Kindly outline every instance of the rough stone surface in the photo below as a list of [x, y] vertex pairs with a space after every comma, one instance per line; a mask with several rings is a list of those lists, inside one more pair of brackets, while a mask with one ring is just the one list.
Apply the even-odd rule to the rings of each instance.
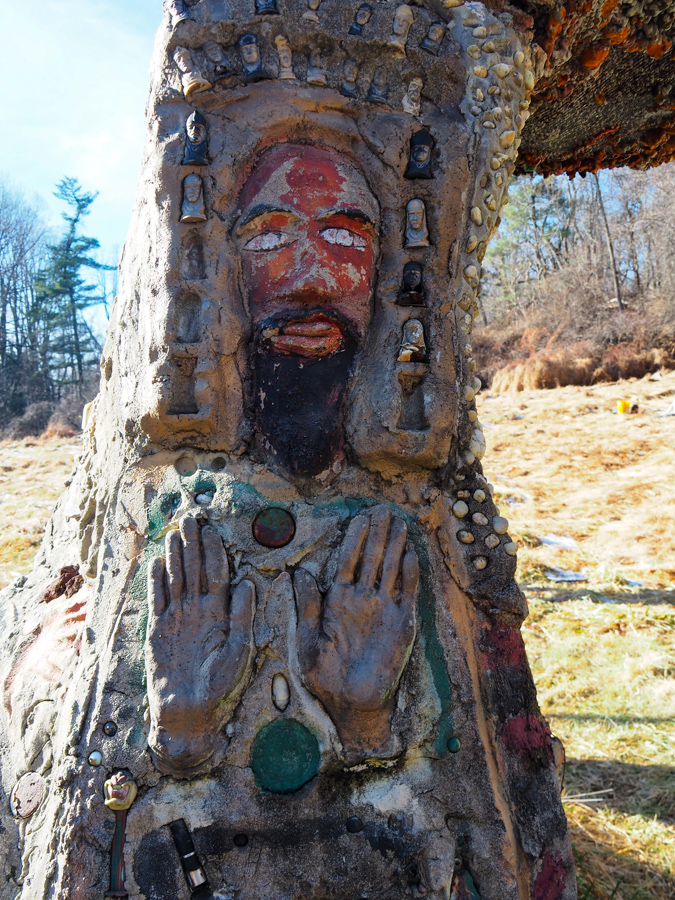
[[[362, 35], [350, 33], [360, 4], [290, 0], [253, 4], [253, 0], [169, 1], [153, 58], [146, 152], [102, 363], [102, 392], [85, 414], [85, 451], [55, 512], [33, 572], [24, 586], [3, 591], [0, 612], [3, 658], [1, 900], [96, 900], [122, 883], [133, 900], [178, 900], [194, 896], [323, 900], [406, 897], [571, 900], [577, 893], [550, 732], [539, 711], [519, 629], [528, 610], [514, 579], [516, 563], [481, 467], [485, 444], [477, 417], [470, 341], [482, 261], [513, 171], [538, 64], [526, 36], [479, 4], [415, 3], [410, 11], [375, 1]], [[44, 800], [31, 818], [18, 823], [10, 815], [9, 792], [28, 771], [45, 779]], [[253, 522], [268, 509], [283, 509], [295, 523], [278, 540], [262, 542]], [[405, 177], [419, 130], [432, 136], [431, 178]], [[423, 203], [429, 245], [405, 247], [409, 203]], [[185, 164], [188, 119], [197, 108], [207, 125], [195, 136], [209, 164]], [[342, 92], [347, 58], [359, 67], [354, 98]], [[82, 584], [60, 593], [64, 567], [79, 566]], [[438, 19], [446, 26], [441, 45], [421, 46]], [[418, 268], [400, 298], [408, 263]], [[404, 327], [416, 320], [414, 342]]]

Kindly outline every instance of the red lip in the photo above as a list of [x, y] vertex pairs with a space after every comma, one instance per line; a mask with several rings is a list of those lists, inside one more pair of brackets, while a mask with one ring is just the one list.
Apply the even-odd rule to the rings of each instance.
[[277, 351], [312, 358], [332, 355], [342, 348], [344, 341], [342, 329], [339, 324], [321, 315], [316, 315], [306, 319], [294, 319], [282, 326], [278, 333], [269, 335], [269, 339]]

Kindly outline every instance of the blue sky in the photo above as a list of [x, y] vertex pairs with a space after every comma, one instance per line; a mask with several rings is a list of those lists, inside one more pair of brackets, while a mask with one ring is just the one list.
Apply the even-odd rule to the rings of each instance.
[[162, 0], [0, 0], [0, 32], [3, 36], [3, 89], [0, 98], [1, 134], [0, 175], [31, 199], [37, 194], [45, 200], [47, 217], [58, 229], [61, 206], [51, 195], [57, 182], [65, 176], [77, 177], [86, 189], [100, 192], [86, 223], [86, 233], [100, 240], [105, 261], [114, 261], [123, 244], [129, 224], [140, 168], [145, 131], [145, 105], [149, 88], [149, 69], [155, 31], [162, 21]]

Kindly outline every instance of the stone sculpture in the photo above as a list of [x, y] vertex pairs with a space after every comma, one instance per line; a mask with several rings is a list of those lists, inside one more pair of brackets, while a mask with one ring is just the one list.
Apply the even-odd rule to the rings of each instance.
[[263, 62], [257, 37], [251, 33], [246, 33], [238, 40], [238, 45], [243, 67], [244, 79], [247, 84], [265, 80], [270, 77], [263, 67]]
[[171, 26], [173, 30], [180, 22], [190, 18], [189, 12], [185, 3], [184, 0], [165, 0], [164, 7], [171, 19]]
[[419, 117], [421, 109], [421, 93], [423, 86], [423, 81], [419, 78], [413, 78], [410, 82], [406, 93], [403, 98], [402, 103], [403, 110], [411, 115]]
[[278, 78], [281, 80], [297, 80], [296, 76], [293, 70], [292, 64], [293, 60], [291, 47], [287, 38], [279, 34], [275, 39], [280, 68]]
[[414, 20], [413, 12], [410, 6], [406, 4], [402, 4], [397, 9], [394, 17], [392, 34], [389, 40], [389, 44], [398, 51], [399, 55], [404, 56], [406, 52], [406, 46], [410, 29]]
[[257, 15], [278, 15], [279, 12], [277, 4], [277, 0], [255, 0], [255, 10]]
[[[574, 900], [577, 891], [555, 763], [563, 757], [539, 711], [519, 629], [528, 608], [514, 580], [517, 550], [481, 467], [486, 447], [474, 399], [481, 386], [471, 348], [482, 261], [520, 152], [543, 171], [665, 160], [675, 144], [658, 99], [644, 107], [630, 84], [631, 107], [593, 101], [596, 72], [622, 86], [640, 54], [641, 26], [630, 22], [624, 43], [607, 45], [600, 0], [550, 27], [550, 10], [537, 0], [506, 12], [459, 0], [420, 0], [391, 27], [396, 4], [322, 4], [319, 23], [303, 20], [304, 2], [280, 2], [274, 30], [254, 0], [201, 0], [190, 5], [189, 43], [217, 66], [209, 41], [240, 51], [243, 76], [222, 81], [197, 114], [187, 101], [209, 85], [168, 27], [161, 28], [153, 64], [144, 168], [102, 362], [101, 392], [84, 416], [84, 453], [50, 524], [33, 574], [1, 595], [0, 626], [4, 665], [0, 763], [5, 802], [0, 808], [0, 900], [99, 900], [107, 887], [134, 900], [188, 900], [189, 896], [313, 900], [404, 899]], [[179, 164], [198, 165], [198, 140], [208, 117], [208, 182]], [[671, 60], [665, 50], [649, 77], [671, 84]], [[192, 113], [193, 157], [177, 149]], [[262, 63], [277, 47], [280, 78], [270, 79]], [[358, 69], [373, 83], [348, 100]], [[183, 77], [184, 98], [172, 91], [174, 57]], [[441, 21], [448, 38], [420, 48]], [[104, 804], [127, 799], [138, 788], [130, 813]], [[307, 82], [292, 79], [292, 45], [298, 74], [310, 63]], [[416, 118], [424, 84], [424, 128]], [[657, 21], [667, 43], [674, 29]], [[400, 87], [416, 82], [403, 102]]]
[[214, 68], [214, 81], [217, 82], [229, 79], [234, 73], [229, 69], [223, 49], [221, 45], [214, 41], [209, 41], [204, 44], [203, 50], [207, 58]]
[[369, 23], [373, 13], [372, 5], [363, 2], [354, 15], [354, 20], [348, 33], [353, 36], [363, 36], [365, 26]]
[[411, 139], [409, 162], [406, 170], [405, 177], [409, 179], [429, 179], [433, 178], [432, 166], [432, 155], [435, 144], [435, 140], [428, 130], [423, 129], [416, 132]]
[[431, 24], [427, 34], [420, 44], [421, 49], [425, 50], [435, 56], [439, 55], [442, 42], [446, 32], [446, 29], [443, 23], [436, 21]]
[[405, 264], [403, 272], [403, 277], [401, 286], [398, 296], [398, 303], [403, 306], [425, 306], [425, 294], [423, 284], [423, 267], [417, 262], [412, 261]]
[[186, 98], [190, 98], [193, 94], [205, 91], [210, 90], [212, 86], [202, 75], [198, 68], [194, 64], [191, 53], [188, 49], [181, 47], [177, 47], [174, 52], [173, 57], [176, 64], [181, 73], [181, 81], [184, 94]]
[[201, 166], [208, 165], [208, 141], [207, 122], [205, 118], [202, 114], [195, 110], [188, 118], [186, 124], [186, 144], [183, 162], [184, 165], [190, 165]]
[[302, 18], [317, 24], [320, 23], [318, 12], [321, 4], [321, 0], [307, 0], [307, 10], [303, 13]]
[[406, 241], [405, 245], [406, 249], [417, 248], [425, 248], [429, 246], [429, 236], [426, 215], [426, 208], [424, 202], [419, 199], [413, 199], [407, 204], [406, 221]]
[[343, 68], [343, 79], [340, 91], [344, 96], [351, 98], [358, 97], [356, 85], [359, 69], [357, 62], [352, 57], [345, 60]]
[[191, 174], [185, 178], [183, 186], [183, 201], [181, 211], [181, 217], [180, 221], [183, 223], [199, 223], [207, 220], [203, 190], [203, 184], [202, 179], [199, 175]]

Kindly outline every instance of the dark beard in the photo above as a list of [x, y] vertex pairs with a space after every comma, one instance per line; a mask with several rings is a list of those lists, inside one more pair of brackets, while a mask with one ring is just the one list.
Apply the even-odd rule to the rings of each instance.
[[255, 455], [274, 467], [278, 466], [290, 474], [315, 476], [330, 468], [344, 454], [343, 409], [347, 384], [356, 352], [356, 343], [346, 335], [343, 348], [329, 356], [310, 358], [276, 352], [268, 343], [261, 339], [257, 341], [253, 365], [255, 444]]

